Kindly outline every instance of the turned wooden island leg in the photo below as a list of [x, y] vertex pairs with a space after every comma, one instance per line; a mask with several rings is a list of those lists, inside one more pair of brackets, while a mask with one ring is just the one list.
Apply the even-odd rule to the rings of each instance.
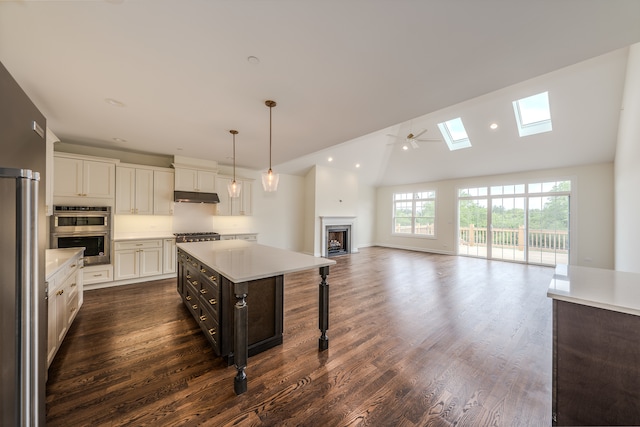
[[319, 350], [324, 350], [328, 349], [329, 341], [326, 333], [329, 327], [329, 286], [325, 278], [329, 275], [329, 266], [319, 268], [319, 273], [322, 279], [319, 285], [319, 328], [321, 331], [321, 335], [319, 339]]
[[237, 370], [237, 373], [234, 379], [234, 390], [237, 395], [241, 394], [247, 391], [247, 379], [245, 371], [247, 365], [248, 353], [248, 307], [246, 302], [246, 298], [248, 294], [248, 282], [234, 283], [234, 292], [236, 299], [236, 303], [234, 309], [234, 363]]

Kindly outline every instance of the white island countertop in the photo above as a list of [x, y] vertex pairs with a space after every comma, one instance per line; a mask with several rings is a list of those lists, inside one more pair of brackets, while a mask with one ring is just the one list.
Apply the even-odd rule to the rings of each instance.
[[640, 274], [627, 272], [587, 267], [576, 266], [558, 265], [547, 292], [547, 296], [554, 299], [634, 315], [640, 316]]
[[85, 247], [77, 247], [75, 248], [53, 249], [47, 249], [45, 252], [45, 279], [47, 280], [69, 262], [77, 255], [82, 255], [84, 251]]
[[300, 271], [333, 265], [337, 262], [326, 258], [318, 257], [241, 240], [222, 240], [218, 241], [182, 243], [177, 244], [178, 248], [182, 249], [212, 269], [221, 274], [234, 283], [238, 283]]

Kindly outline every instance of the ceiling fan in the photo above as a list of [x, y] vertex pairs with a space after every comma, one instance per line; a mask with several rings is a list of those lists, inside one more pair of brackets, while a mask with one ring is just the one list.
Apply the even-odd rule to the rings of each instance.
[[401, 144], [402, 149], [406, 151], [410, 148], [416, 149], [419, 148], [418, 142], [440, 142], [440, 139], [428, 138], [420, 138], [423, 134], [427, 132], [427, 129], [423, 129], [414, 134], [410, 132], [403, 140], [399, 139], [397, 135], [386, 134], [390, 137], [397, 138], [398, 140], [388, 145]]

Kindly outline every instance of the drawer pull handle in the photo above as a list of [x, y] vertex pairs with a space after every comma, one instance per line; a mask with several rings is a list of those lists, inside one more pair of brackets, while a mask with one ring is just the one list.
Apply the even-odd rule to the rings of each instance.
[[205, 315], [201, 315], [199, 318], [200, 320], [204, 322], [205, 320], [206, 322], [207, 318]]
[[205, 289], [201, 289], [200, 292], [202, 295], [206, 294], [207, 292], [207, 290]]
[[192, 305], [192, 307], [194, 310], [198, 309], [198, 305], [197, 304], [193, 304], [195, 305]]
[[93, 277], [101, 277], [102, 275], [102, 273], [98, 274], [94, 274]]
[[75, 281], [74, 283], [73, 283], [69, 286], [74, 287], [76, 286], [76, 285]]
[[197, 286], [198, 285], [198, 281], [194, 281], [193, 280], [192, 285]]
[[62, 290], [57, 291], [56, 295], [60, 296], [61, 295], [64, 293], [64, 289]]
[[213, 276], [211, 276], [208, 278], [214, 282], [216, 282], [217, 278], [216, 277], [212, 275]]
[[137, 246], [143, 246], [143, 244], [142, 243], [138, 243], [138, 244], [135, 245]]
[[210, 299], [209, 298], [209, 302], [211, 305], [215, 305], [217, 304], [217, 300], [214, 298]]
[[76, 267], [76, 264], [72, 265], [69, 267], [72, 269]]
[[191, 277], [188, 273], [186, 277], [188, 278], [186, 279], [191, 279]]
[[70, 313], [73, 313], [76, 309], [76, 307], [72, 307], [70, 310]]
[[186, 298], [184, 298], [188, 301], [191, 301], [192, 297], [190, 296], [186, 296]]
[[209, 334], [212, 336], [213, 336], [217, 333], [216, 332], [215, 328], [212, 328], [208, 330]]
[[205, 273], [206, 271], [206, 269], [202, 268], [201, 267], [200, 272]]

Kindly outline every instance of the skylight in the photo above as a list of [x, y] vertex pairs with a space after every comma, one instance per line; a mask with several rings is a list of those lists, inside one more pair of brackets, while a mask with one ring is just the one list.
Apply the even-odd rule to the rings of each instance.
[[513, 106], [520, 137], [551, 131], [552, 129], [548, 92], [544, 92], [539, 94], [513, 101]]
[[460, 117], [452, 119], [442, 123], [438, 123], [438, 126], [442, 135], [451, 151], [471, 147], [471, 143]]

